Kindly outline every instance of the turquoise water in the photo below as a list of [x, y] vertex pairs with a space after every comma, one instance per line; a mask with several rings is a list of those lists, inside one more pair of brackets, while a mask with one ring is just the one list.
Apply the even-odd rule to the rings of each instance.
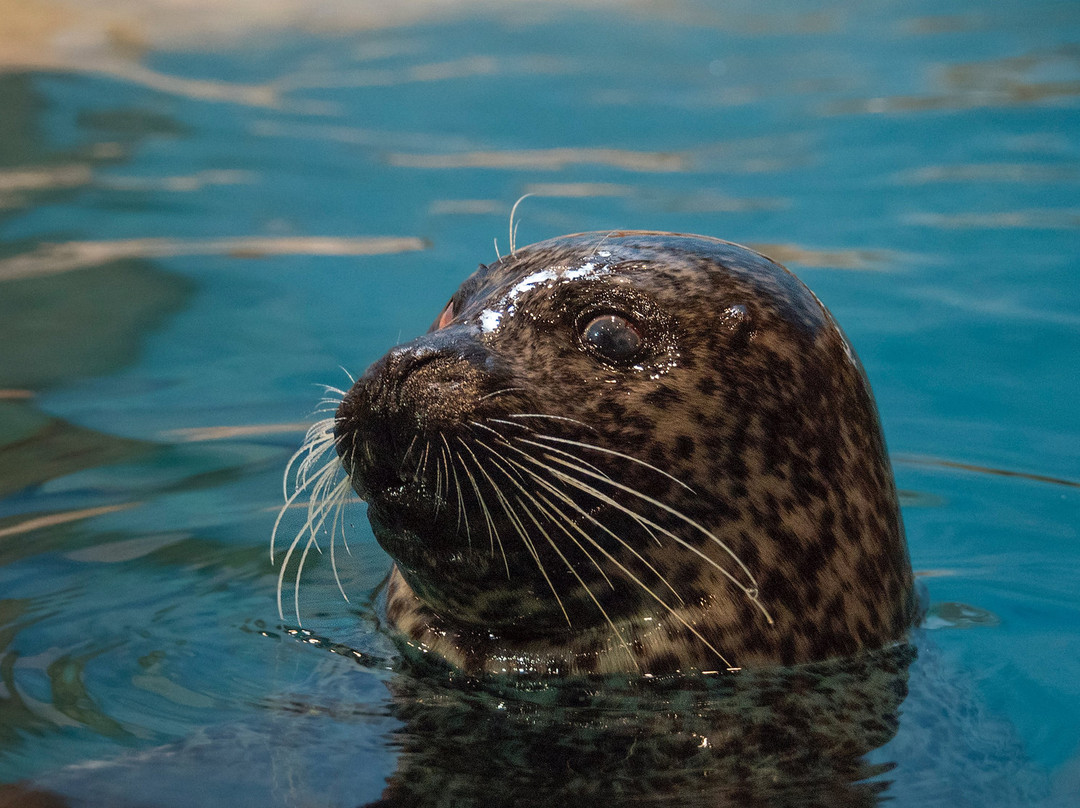
[[[574, 231], [633, 227], [702, 233], [752, 245], [792, 268], [829, 306], [857, 348], [874, 386], [900, 489], [911, 555], [932, 602], [898, 736], [872, 756], [895, 764], [886, 793], [902, 805], [1072, 804], [1080, 789], [1080, 280], [1080, 7], [1071, 2], [993, 3], [666, 4], [662, 7], [460, 6], [384, 28], [325, 24], [315, 32], [266, 24], [208, 41], [155, 42], [124, 60], [6, 66], [0, 74], [0, 784], [28, 779], [78, 805], [359, 805], [378, 798], [402, 748], [387, 673], [287, 634], [277, 613], [268, 538], [281, 500], [281, 474], [327, 384], [342, 386], [394, 343], [425, 330], [463, 277], [508, 248], [508, 211], [521, 194], [519, 244]], [[374, 629], [370, 596], [389, 567], [357, 503], [349, 516], [352, 557], [339, 564], [350, 603], [342, 601], [326, 562], [308, 566], [300, 602], [305, 628], [344, 646], [393, 660], [392, 645]], [[928, 762], [916, 684], [942, 680], [959, 693], [947, 752]], [[1033, 784], [1018, 798], [996, 788], [987, 772], [997, 767]]]

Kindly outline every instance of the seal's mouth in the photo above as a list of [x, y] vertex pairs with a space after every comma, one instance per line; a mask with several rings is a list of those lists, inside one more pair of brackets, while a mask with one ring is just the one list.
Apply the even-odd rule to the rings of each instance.
[[[422, 543], [433, 547], [454, 545], [457, 534], [450, 508], [445, 499], [431, 491], [421, 482], [410, 480], [384, 487], [368, 488], [365, 500], [368, 504], [369, 519], [380, 527], [376, 534], [380, 541], [385, 534], [408, 535], [416, 538], [407, 544]], [[396, 558], [399, 552], [388, 549]]]

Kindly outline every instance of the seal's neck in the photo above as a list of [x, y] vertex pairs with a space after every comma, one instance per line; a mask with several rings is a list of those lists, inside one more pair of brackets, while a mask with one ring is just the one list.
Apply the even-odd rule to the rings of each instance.
[[704, 624], [702, 607], [685, 606], [663, 613], [642, 616], [588, 629], [569, 629], [563, 634], [549, 637], [513, 638], [465, 627], [431, 611], [414, 592], [395, 565], [386, 582], [385, 614], [390, 625], [402, 634], [408, 648], [424, 655], [432, 654], [468, 674], [519, 675], [533, 677], [622, 674], [655, 675], [696, 672], [719, 673], [738, 670], [735, 661], [761, 662], [724, 647], [716, 637], [692, 639], [692, 626]]

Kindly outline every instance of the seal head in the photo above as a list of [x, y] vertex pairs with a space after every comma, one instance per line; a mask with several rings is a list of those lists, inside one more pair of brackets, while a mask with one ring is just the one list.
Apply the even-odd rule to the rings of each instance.
[[366, 502], [375, 537], [396, 562], [387, 584], [387, 618], [415, 646], [469, 672], [578, 673], [708, 671], [819, 660], [882, 647], [903, 638], [915, 615], [912, 579], [894, 485], [874, 402], [862, 367], [843, 333], [816, 297], [785, 268], [743, 247], [707, 237], [648, 232], [574, 234], [522, 248], [468, 277], [426, 335], [395, 348], [369, 368], [342, 400], [334, 422], [338, 452], [354, 489]]

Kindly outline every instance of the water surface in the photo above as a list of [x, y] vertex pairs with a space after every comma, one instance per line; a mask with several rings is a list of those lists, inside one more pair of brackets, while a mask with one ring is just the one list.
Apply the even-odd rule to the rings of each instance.
[[[465, 275], [508, 247], [508, 210], [521, 195], [519, 243], [587, 229], [640, 228], [702, 233], [752, 245], [793, 268], [829, 306], [856, 346], [874, 385], [899, 484], [913, 563], [932, 601], [911, 680], [946, 699], [909, 697], [897, 736], [872, 757], [893, 764], [886, 793], [904, 805], [1009, 804], [993, 773], [1008, 772], [1030, 804], [1066, 804], [1080, 789], [1080, 427], [1080, 286], [1076, 274], [1080, 205], [1080, 9], [1072, 2], [729, 4], [683, 1], [656, 8], [617, 4], [456, 5], [434, 11], [414, 2], [362, 13], [328, 5], [317, 14], [280, 4], [172, 16], [166, 7], [21, 10], [0, 56], [0, 784], [26, 779], [62, 793], [72, 805], [358, 805], [377, 798], [399, 762], [401, 718], [391, 704], [392, 675], [288, 634], [277, 613], [267, 540], [281, 499], [281, 474], [327, 384], [341, 386], [394, 343], [424, 330]], [[339, 565], [350, 603], [342, 601], [325, 560], [308, 565], [300, 602], [304, 625], [321, 637], [392, 661], [395, 651], [373, 625], [371, 594], [389, 567], [358, 503], [349, 515], [352, 556]], [[927, 726], [953, 706], [950, 713], [940, 755], [926, 751]]]

